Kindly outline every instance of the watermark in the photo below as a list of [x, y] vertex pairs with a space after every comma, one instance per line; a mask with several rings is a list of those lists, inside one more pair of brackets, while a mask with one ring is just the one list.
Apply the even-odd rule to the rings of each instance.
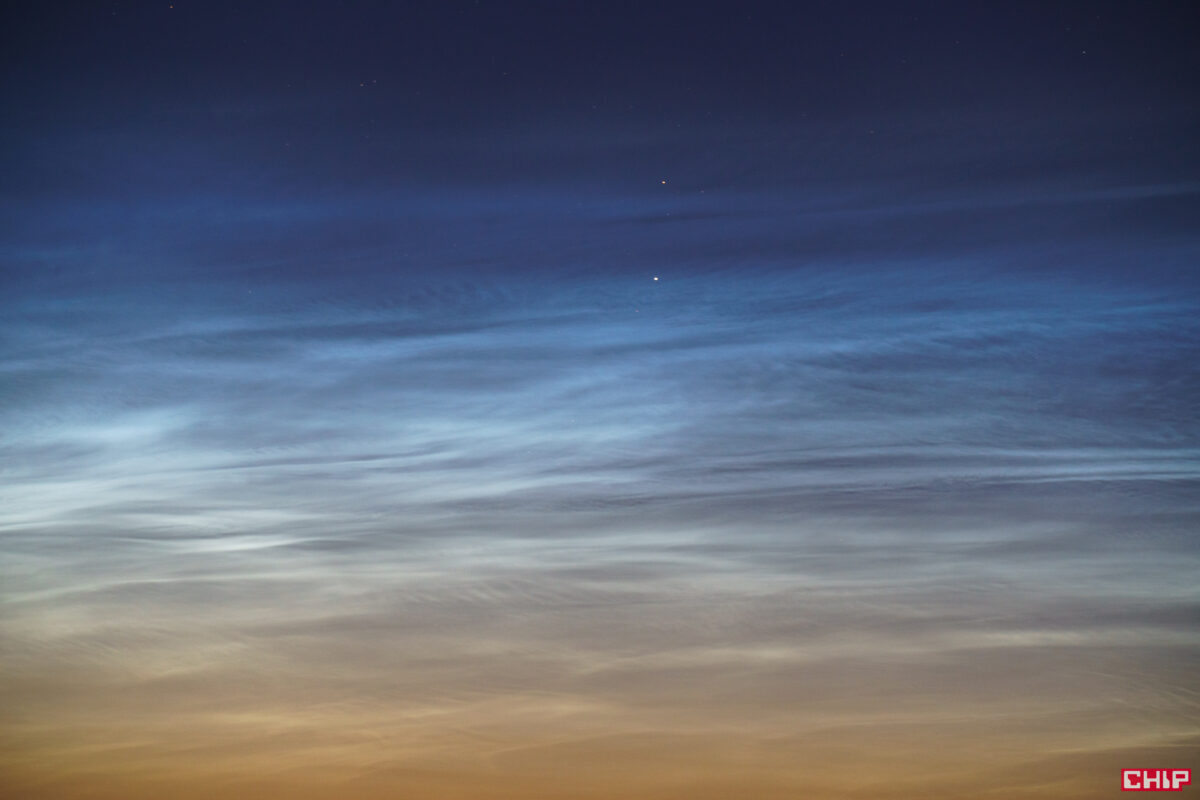
[[1122, 769], [1122, 791], [1182, 791], [1183, 786], [1191, 784], [1191, 769]]

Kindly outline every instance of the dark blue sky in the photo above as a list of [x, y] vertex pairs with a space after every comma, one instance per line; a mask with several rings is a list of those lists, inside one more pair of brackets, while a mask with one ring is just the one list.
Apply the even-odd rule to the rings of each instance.
[[199, 3], [183, 2], [10, 5], [3, 27], [3, 212], [0, 231], [0, 675], [5, 778], [26, 797], [203, 795], [218, 781], [225, 796], [410, 797], [957, 797], [987, 789], [1002, 797], [1107, 797], [1117, 766], [1196, 767], [1197, 572], [1200, 139], [1195, 25], [1185, 3]]
[[[261, 280], [294, 288], [344, 279], [374, 295], [372, 282], [446, 275], [638, 275], [667, 259], [675, 272], [702, 273], [741, 261], [796, 272], [832, 256], [867, 272], [883, 257], [927, 261], [936, 251], [1004, 262], [1004, 269], [1161, 278], [1191, 284], [1186, 241], [1195, 215], [1196, 60], [1186, 17], [1175, 4], [732, 4], [417, 3], [401, 4], [191, 4], [183, 3], [36, 5], [9, 14], [4, 73], [6, 210], [7, 276], [66, 281], [99, 268], [110, 286], [125, 275], [208, 284]], [[48, 250], [117, 247], [121, 255], [104, 261], [46, 257]], [[1170, 250], [1145, 262], [1138, 249], [1148, 238]]]

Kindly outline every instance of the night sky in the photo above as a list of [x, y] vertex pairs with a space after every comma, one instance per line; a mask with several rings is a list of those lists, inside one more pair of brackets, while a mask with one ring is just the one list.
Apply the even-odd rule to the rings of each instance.
[[1200, 768], [1200, 37], [1189, 2], [689, 2], [10, 2], [1, 21], [0, 248], [0, 796], [35, 799], [694, 800], [826, 798], [1119, 798], [1122, 767]]

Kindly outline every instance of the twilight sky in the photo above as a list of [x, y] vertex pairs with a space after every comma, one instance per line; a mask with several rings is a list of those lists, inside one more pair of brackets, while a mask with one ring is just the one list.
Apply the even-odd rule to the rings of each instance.
[[22, 798], [412, 798], [416, 800], [713, 800], [731, 798], [1118, 798], [1121, 767], [1200, 768], [1200, 56], [1187, 3], [178, 2], [11, 3], [3, 20], [0, 254], [0, 793]]

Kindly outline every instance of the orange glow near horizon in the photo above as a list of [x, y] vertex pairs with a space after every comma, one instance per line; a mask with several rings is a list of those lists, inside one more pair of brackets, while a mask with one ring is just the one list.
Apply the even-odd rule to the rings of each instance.
[[[30, 798], [255, 797], [589, 798], [856, 797], [1099, 797], [1114, 789], [1116, 771], [1135, 762], [1195, 768], [1196, 736], [1189, 708], [1172, 705], [1191, 681], [1172, 635], [1113, 629], [1102, 642], [1064, 630], [1018, 630], [1019, 603], [996, 587], [938, 591], [901, 586], [849, 592], [838, 583], [771, 580], [738, 586], [719, 574], [643, 585], [624, 579], [573, 580], [510, 566], [483, 578], [428, 567], [429, 575], [393, 580], [380, 571], [305, 589], [292, 580], [247, 579], [247, 586], [155, 583], [86, 591], [73, 598], [28, 596], [8, 618], [9, 646], [4, 680], [4, 770], [10, 795]], [[1003, 623], [988, 624], [974, 614], [987, 606]], [[172, 624], [187, 605], [187, 636]]]

